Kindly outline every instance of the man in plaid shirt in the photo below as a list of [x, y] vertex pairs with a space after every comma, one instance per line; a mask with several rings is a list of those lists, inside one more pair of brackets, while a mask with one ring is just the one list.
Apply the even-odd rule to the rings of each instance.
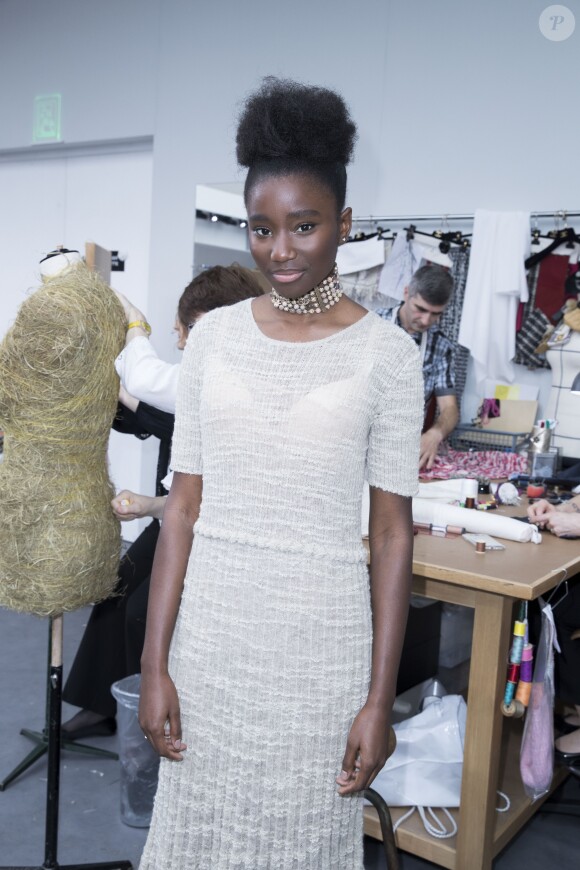
[[[455, 345], [447, 338], [438, 325], [440, 317], [449, 301], [453, 290], [453, 280], [448, 270], [441, 266], [433, 264], [420, 267], [414, 274], [404, 293], [404, 300], [401, 305], [393, 308], [376, 310], [377, 314], [403, 328], [416, 342], [420, 350], [423, 367], [426, 417], [425, 428], [421, 438], [420, 468], [431, 468], [441, 442], [452, 432], [460, 419], [455, 389], [454, 364]], [[430, 405], [435, 401], [438, 414], [434, 421], [429, 419]]]

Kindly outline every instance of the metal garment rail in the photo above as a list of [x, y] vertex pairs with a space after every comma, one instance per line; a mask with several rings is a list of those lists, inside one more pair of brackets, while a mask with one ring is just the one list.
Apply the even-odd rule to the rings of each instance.
[[[400, 215], [396, 216], [370, 215], [366, 217], [357, 217], [353, 218], [353, 223], [369, 223], [408, 222], [413, 223], [419, 221], [440, 222], [446, 223], [456, 221], [469, 221], [474, 219], [474, 213], [469, 214], [448, 214], [426, 215]], [[580, 210], [573, 211], [561, 210], [554, 211], [532, 211], [530, 214], [532, 221], [536, 219], [554, 219], [558, 221], [565, 221], [569, 218], [573, 218], [580, 217]]]

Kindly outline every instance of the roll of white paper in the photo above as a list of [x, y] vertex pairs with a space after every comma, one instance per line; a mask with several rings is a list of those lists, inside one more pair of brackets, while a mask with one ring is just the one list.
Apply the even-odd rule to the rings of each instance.
[[541, 534], [535, 525], [521, 522], [515, 519], [487, 512], [463, 508], [451, 505], [438, 503], [429, 499], [413, 498], [412, 502], [413, 518], [414, 522], [429, 523], [438, 526], [454, 525], [472, 533], [484, 533], [497, 537], [519, 542], [526, 542], [541, 543]]

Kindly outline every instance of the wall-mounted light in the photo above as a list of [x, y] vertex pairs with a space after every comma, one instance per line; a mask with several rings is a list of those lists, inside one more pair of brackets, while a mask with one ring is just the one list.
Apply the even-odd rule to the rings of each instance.
[[219, 214], [212, 212], [207, 212], [196, 208], [196, 218], [202, 220], [208, 220], [213, 223], [219, 223], [234, 226], [234, 227], [243, 229], [247, 227], [247, 221], [244, 219], [241, 220], [233, 217]]

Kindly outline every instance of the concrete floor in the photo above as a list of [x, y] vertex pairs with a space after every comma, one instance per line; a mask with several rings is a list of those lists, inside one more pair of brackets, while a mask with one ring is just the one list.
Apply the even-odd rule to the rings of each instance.
[[[63, 752], [62, 763], [58, 862], [63, 865], [124, 859], [129, 860], [137, 867], [147, 831], [126, 826], [119, 817], [119, 766], [117, 761]], [[0, 702], [1, 706], [0, 781], [29, 751], [32, 744], [18, 733], [22, 727], [41, 730], [43, 726], [48, 622], [31, 616], [0, 610]], [[41, 867], [44, 859], [44, 824], [46, 797], [46, 761], [44, 757], [0, 794], [0, 868]], [[495, 870], [576, 870], [580, 865], [580, 820], [572, 816], [538, 813], [495, 861]], [[86, 609], [64, 616], [64, 651], [65, 673], [74, 656], [88, 613]], [[365, 870], [384, 870], [385, 861], [380, 844], [370, 840], [365, 843]], [[401, 852], [401, 870], [424, 870], [437, 866]], [[580, 781], [570, 779], [564, 786], [565, 794], [580, 800]], [[103, 748], [117, 749], [117, 737], [107, 737], [86, 741]], [[74, 711], [64, 704], [63, 720]]]

